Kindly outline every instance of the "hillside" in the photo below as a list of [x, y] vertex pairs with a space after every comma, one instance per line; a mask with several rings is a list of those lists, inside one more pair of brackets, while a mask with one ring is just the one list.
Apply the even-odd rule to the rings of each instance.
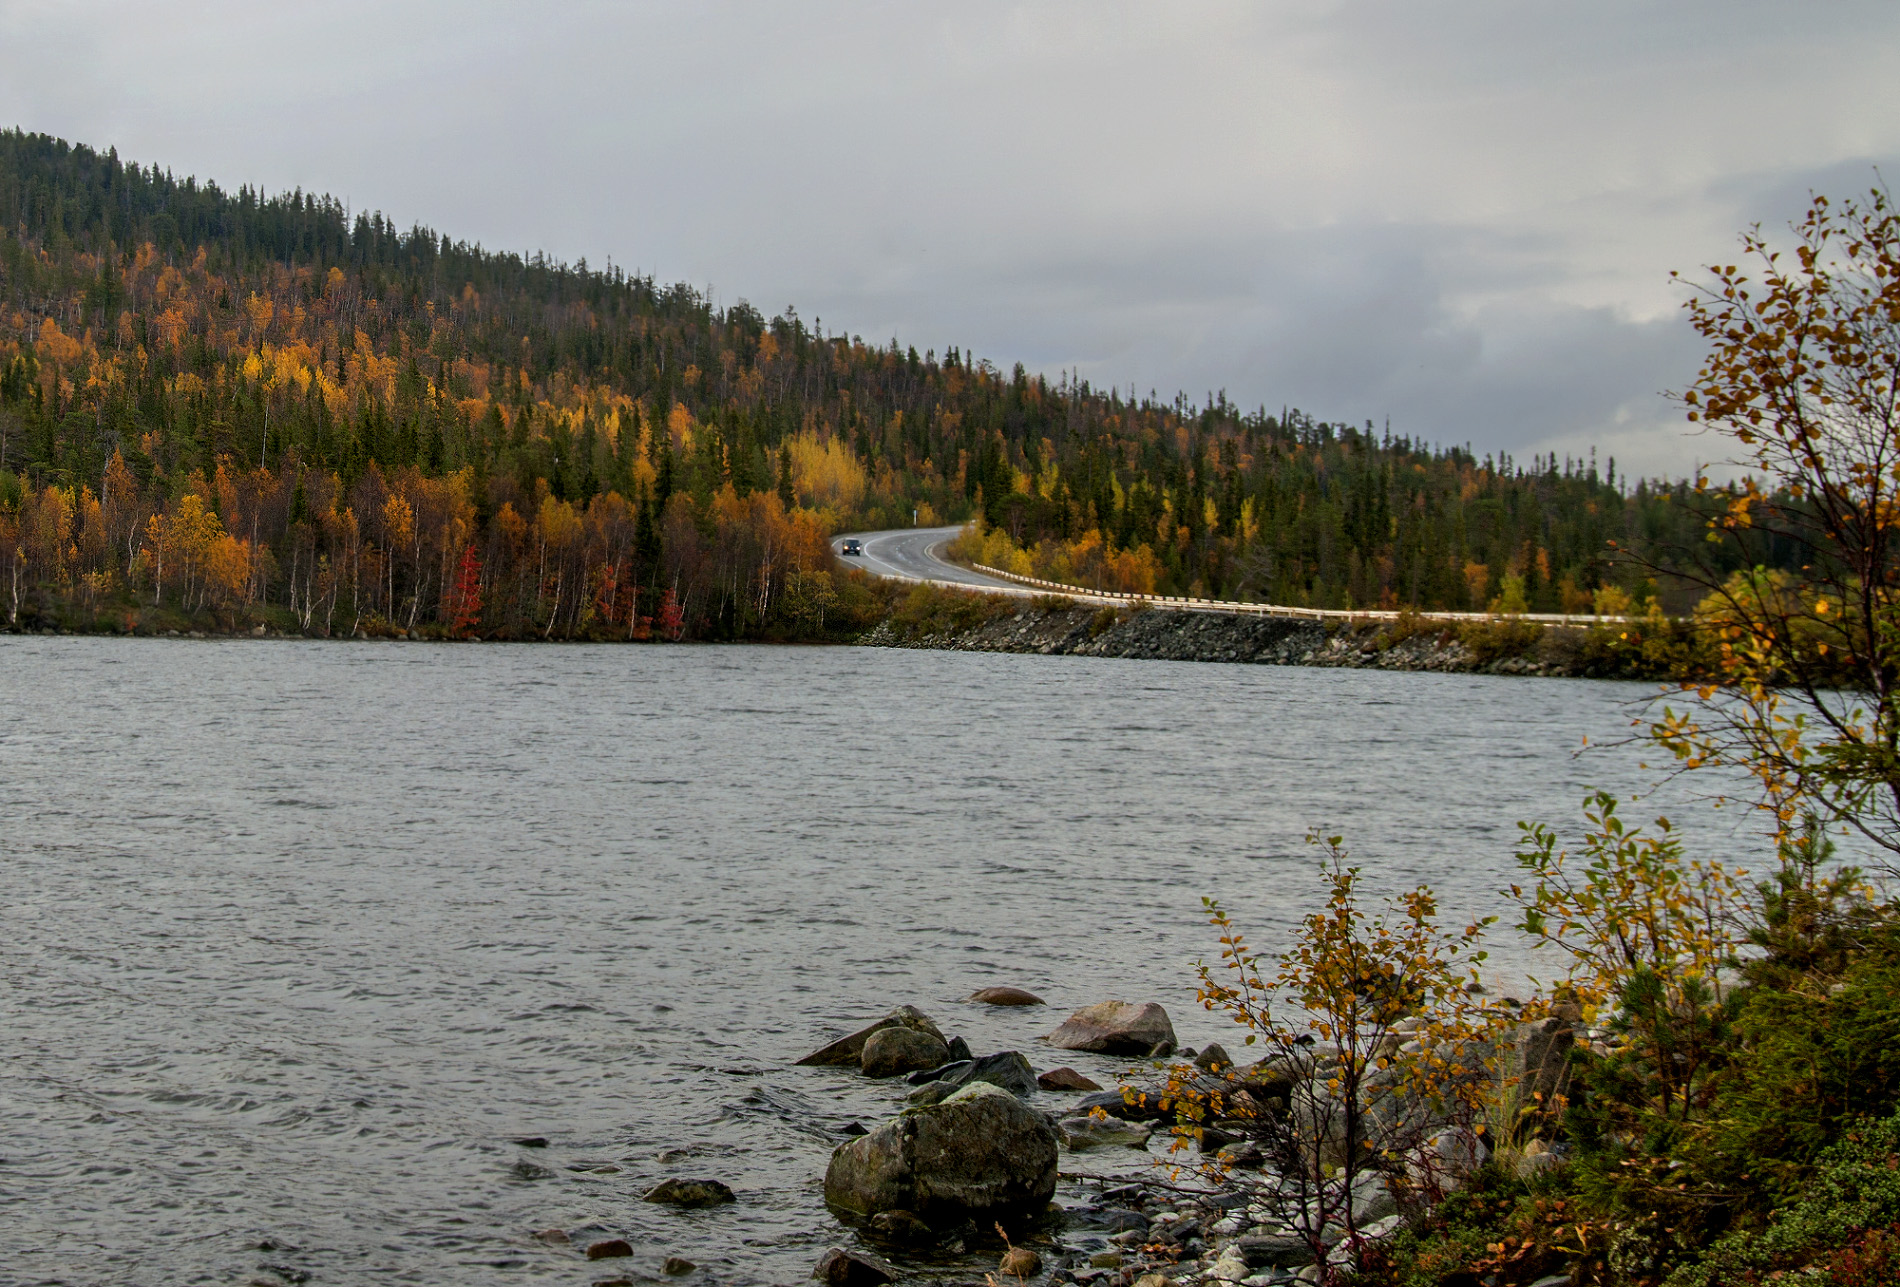
[[0, 549], [9, 621], [55, 615], [262, 618], [315, 634], [431, 629], [510, 638], [815, 635], [865, 618], [867, 591], [834, 578], [823, 538], [832, 530], [982, 519], [981, 554], [1049, 577], [1115, 588], [1328, 606], [1580, 610], [1658, 589], [1605, 558], [1610, 540], [1651, 554], [1699, 534], [1686, 485], [1623, 479], [1580, 461], [1517, 463], [1285, 411], [1241, 411], [1219, 394], [1198, 407], [1000, 369], [966, 354], [822, 333], [789, 309], [769, 319], [745, 301], [720, 309], [688, 286], [484, 249], [308, 194], [233, 193], [43, 136], [0, 132]]

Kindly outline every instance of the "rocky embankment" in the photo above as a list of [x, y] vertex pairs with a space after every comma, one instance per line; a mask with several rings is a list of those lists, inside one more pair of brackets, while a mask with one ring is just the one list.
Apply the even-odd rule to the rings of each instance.
[[1028, 601], [971, 624], [911, 627], [899, 616], [884, 621], [858, 641], [867, 646], [1443, 672], [1567, 676], [1591, 676], [1626, 673], [1628, 668], [1604, 664], [1602, 633], [1579, 628], [1528, 626], [1506, 621], [1459, 627], [1430, 623], [1355, 623], [1148, 608], [1097, 608], [1061, 599]]

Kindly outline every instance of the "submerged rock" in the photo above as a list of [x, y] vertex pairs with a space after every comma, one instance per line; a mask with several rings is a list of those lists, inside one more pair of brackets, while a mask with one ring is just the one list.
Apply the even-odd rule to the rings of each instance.
[[902, 1209], [928, 1219], [1014, 1210], [1036, 1210], [1047, 1204], [1056, 1186], [1059, 1136], [1047, 1120], [1007, 1091], [981, 1081], [964, 1088], [941, 1103], [906, 1111], [859, 1139], [840, 1145], [833, 1153], [825, 1180], [825, 1200], [833, 1207], [867, 1217], [885, 1211]]
[[1153, 1129], [1144, 1123], [1108, 1118], [1098, 1118], [1091, 1116], [1079, 1116], [1062, 1119], [1058, 1124], [1066, 1145], [1073, 1151], [1083, 1151], [1094, 1148], [1112, 1146], [1145, 1147]]
[[943, 1034], [924, 1012], [908, 1005], [900, 1005], [869, 1025], [821, 1048], [796, 1061], [798, 1066], [860, 1066], [864, 1045], [873, 1033], [892, 1027], [902, 1027], [927, 1033], [943, 1041]]
[[728, 1186], [716, 1180], [687, 1180], [668, 1178], [644, 1194], [644, 1201], [690, 1208], [706, 1207], [736, 1201], [735, 1194]]
[[1044, 1040], [1057, 1048], [1123, 1055], [1147, 1055], [1153, 1052], [1166, 1053], [1176, 1046], [1176, 1037], [1165, 1008], [1155, 1003], [1136, 1004], [1120, 1001], [1109, 1001], [1077, 1010]]
[[979, 990], [968, 999], [975, 1002], [997, 1006], [1034, 1006], [1046, 1004], [1042, 999], [1025, 990], [1009, 986], [992, 986]]
[[696, 1263], [681, 1257], [668, 1256], [661, 1266], [662, 1272], [670, 1276], [681, 1276], [693, 1272], [697, 1267]]
[[616, 1238], [598, 1241], [589, 1245], [586, 1250], [587, 1259], [591, 1260], [630, 1257], [634, 1254], [632, 1246], [627, 1240]]
[[920, 1244], [936, 1241], [936, 1236], [929, 1226], [912, 1212], [900, 1208], [881, 1212], [871, 1218], [869, 1228], [874, 1237], [901, 1244]]
[[949, 1060], [949, 1052], [945, 1042], [933, 1034], [901, 1026], [892, 1026], [872, 1033], [866, 1040], [861, 1051], [861, 1067], [866, 1076], [876, 1078], [890, 1077], [941, 1066]]

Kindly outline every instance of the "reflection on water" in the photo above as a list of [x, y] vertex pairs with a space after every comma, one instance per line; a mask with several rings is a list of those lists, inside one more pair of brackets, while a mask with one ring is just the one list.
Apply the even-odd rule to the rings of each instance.
[[[21, 638], [0, 641], [0, 813], [5, 877], [0, 961], [0, 1256], [26, 1282], [592, 1282], [600, 1268], [528, 1237], [539, 1228], [634, 1241], [637, 1273], [681, 1254], [724, 1283], [799, 1281], [841, 1231], [821, 1205], [818, 1181], [838, 1127], [891, 1112], [897, 1090], [789, 1061], [853, 1021], [909, 1000], [981, 1050], [1026, 1049], [1070, 1007], [1110, 997], [1163, 1000], [1187, 1043], [1224, 1035], [1192, 1006], [1191, 963], [1211, 948], [1198, 899], [1221, 896], [1270, 947], [1318, 886], [1303, 835], [1313, 825], [1343, 831], [1378, 886], [1433, 882], [1454, 914], [1495, 910], [1520, 818], [1572, 819], [1585, 785], [1635, 786], [1633, 761], [1571, 751], [1622, 728], [1639, 687], [1580, 682], [852, 649], [470, 646]], [[720, 1177], [740, 1192], [734, 1206], [678, 1213], [637, 1200], [667, 1174]], [[959, 999], [999, 981], [1041, 992], [1053, 1011], [984, 1011]], [[1114, 1063], [1063, 1057], [1101, 1080]], [[1525, 965], [1508, 949], [1493, 956], [1507, 976]]]

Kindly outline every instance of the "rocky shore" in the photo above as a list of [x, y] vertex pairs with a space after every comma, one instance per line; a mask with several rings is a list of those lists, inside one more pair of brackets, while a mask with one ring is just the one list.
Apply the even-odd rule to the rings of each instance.
[[[1335, 1056], [1322, 1048], [1237, 1066], [1220, 1046], [1177, 1050], [1173, 1026], [1161, 1005], [1109, 1001], [1083, 1008], [1033, 1041], [1044, 1051], [1078, 1051], [1152, 1061], [1151, 1084], [1104, 1088], [1066, 1066], [1038, 1072], [1024, 1052], [1005, 1051], [979, 1056], [915, 1007], [902, 1006], [797, 1061], [815, 1069], [844, 1069], [897, 1084], [908, 1106], [876, 1126], [854, 1125], [834, 1150], [823, 1181], [826, 1204], [855, 1232], [851, 1243], [826, 1249], [812, 1273], [818, 1282], [851, 1287], [930, 1279], [947, 1263], [995, 1260], [991, 1283], [1089, 1284], [1093, 1287], [1275, 1287], [1323, 1280], [1322, 1260], [1336, 1271], [1397, 1234], [1427, 1188], [1435, 1199], [1455, 1189], [1484, 1162], [1488, 1149], [1468, 1127], [1427, 1115], [1396, 1181], [1377, 1171], [1362, 1172], [1338, 1200], [1320, 1198], [1263, 1158], [1254, 1123], [1301, 1120], [1307, 1104], [1325, 1098]], [[1522, 1084], [1554, 1091], [1565, 1077], [1572, 1048], [1590, 1037], [1563, 1016], [1522, 1023], [1495, 1048], [1466, 1055], [1475, 1076], [1516, 1076]], [[1097, 1177], [1079, 1202], [1073, 1182], [1057, 1203], [1058, 1181], [1078, 1179], [1063, 1158], [1098, 1150], [1119, 1151], [1129, 1164], [1120, 1177]], [[1227, 1107], [1176, 1140], [1177, 1105], [1197, 1095]], [[1039, 1000], [1014, 988], [986, 1004], [1037, 1005]], [[1553, 1154], [1518, 1161], [1518, 1166], [1560, 1164]], [[1401, 1027], [1400, 1035], [1428, 1039], [1426, 1029]], [[1190, 1150], [1169, 1157], [1171, 1142]]]
[[899, 611], [859, 638], [862, 646], [1462, 673], [1571, 677], [1666, 678], [1677, 668], [1669, 662], [1627, 647], [1623, 633], [1612, 629], [1546, 626], [1509, 620], [1453, 625], [1430, 621], [1357, 623], [1152, 608], [1101, 608], [1058, 597], [998, 600], [988, 613], [941, 614], [935, 619], [909, 620]]

